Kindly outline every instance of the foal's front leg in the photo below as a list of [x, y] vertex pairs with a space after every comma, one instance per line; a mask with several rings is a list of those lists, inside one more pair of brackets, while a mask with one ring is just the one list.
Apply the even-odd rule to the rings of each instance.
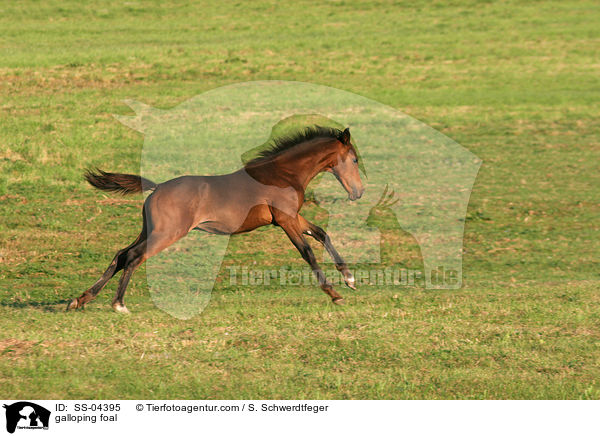
[[338, 304], [343, 304], [344, 300], [342, 296], [336, 292], [331, 283], [327, 281], [325, 275], [317, 263], [316, 258], [310, 246], [302, 235], [303, 231], [299, 220], [290, 218], [278, 223], [298, 250], [304, 259], [311, 267], [323, 291], [331, 297], [333, 303]]
[[354, 277], [348, 268], [344, 260], [337, 251], [333, 245], [327, 233], [320, 227], [310, 222], [301, 216], [299, 214], [299, 222], [302, 228], [304, 234], [307, 234], [311, 236], [325, 247], [327, 251], [334, 261], [336, 268], [342, 275], [347, 286], [354, 290], [356, 290]]

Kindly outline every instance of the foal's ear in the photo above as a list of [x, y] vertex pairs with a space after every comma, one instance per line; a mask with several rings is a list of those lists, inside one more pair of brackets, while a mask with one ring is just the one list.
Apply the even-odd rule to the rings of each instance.
[[342, 133], [340, 137], [340, 141], [345, 145], [349, 145], [350, 143], [350, 133], [349, 128], [346, 128]]

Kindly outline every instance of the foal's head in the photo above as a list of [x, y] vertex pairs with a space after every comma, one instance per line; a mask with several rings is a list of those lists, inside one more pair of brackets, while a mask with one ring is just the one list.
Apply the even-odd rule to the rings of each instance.
[[333, 162], [326, 169], [326, 171], [332, 172], [347, 192], [349, 199], [353, 201], [358, 199], [362, 196], [364, 189], [360, 176], [358, 162], [358, 155], [351, 141], [350, 133], [347, 127], [341, 134], [338, 139], [339, 143], [339, 148]]

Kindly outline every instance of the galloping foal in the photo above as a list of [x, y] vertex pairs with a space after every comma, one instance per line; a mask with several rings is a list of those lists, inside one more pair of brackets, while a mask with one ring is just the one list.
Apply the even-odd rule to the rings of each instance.
[[361, 198], [364, 191], [359, 172], [358, 155], [351, 141], [349, 129], [341, 130], [316, 126], [276, 141], [274, 145], [234, 173], [214, 176], [183, 176], [158, 184], [136, 175], [108, 173], [100, 170], [88, 171], [85, 176], [88, 182], [98, 189], [126, 194], [152, 190], [143, 206], [143, 228], [136, 240], [128, 246], [118, 251], [101, 278], [80, 296], [69, 303], [66, 310], [81, 308], [95, 297], [110, 279], [120, 270], [124, 270], [112, 306], [118, 312], [129, 312], [123, 301], [125, 291], [133, 272], [147, 259], [163, 250], [195, 229], [217, 234], [230, 235], [250, 231], [269, 224], [281, 227], [316, 275], [323, 291], [329, 295], [334, 303], [343, 304], [343, 299], [327, 280], [303, 234], [310, 235], [323, 245], [332, 257], [346, 284], [353, 289], [355, 280], [344, 261], [335, 249], [325, 231], [299, 215], [307, 186], [318, 173], [325, 171], [332, 172], [347, 192], [350, 200]]

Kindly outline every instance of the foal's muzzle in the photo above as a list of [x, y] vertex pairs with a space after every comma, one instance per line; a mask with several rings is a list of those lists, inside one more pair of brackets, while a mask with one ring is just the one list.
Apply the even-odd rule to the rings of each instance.
[[354, 201], [361, 198], [364, 192], [364, 188], [363, 187], [357, 188], [352, 187], [352, 192], [348, 194], [348, 198], [352, 201]]

